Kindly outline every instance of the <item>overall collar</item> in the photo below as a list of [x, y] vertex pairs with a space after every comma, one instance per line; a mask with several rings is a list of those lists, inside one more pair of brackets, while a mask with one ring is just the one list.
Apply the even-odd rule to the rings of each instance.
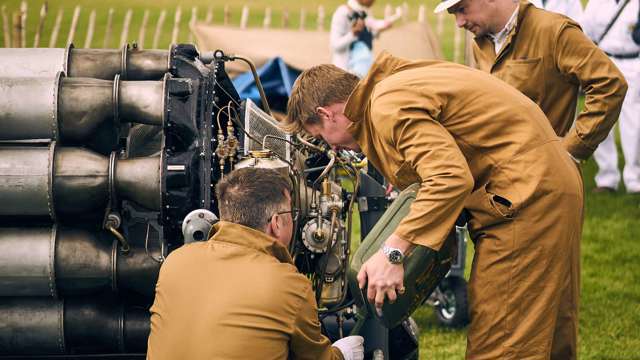
[[213, 226], [209, 233], [210, 241], [216, 241], [228, 243], [252, 249], [273, 256], [283, 263], [293, 263], [292, 259], [287, 248], [276, 241], [276, 239], [263, 232], [238, 224], [225, 221], [220, 221]]
[[510, 30], [504, 43], [498, 54], [495, 53], [495, 49], [492, 40], [488, 34], [480, 37], [476, 37], [475, 39], [478, 45], [482, 49], [482, 53], [492, 59], [493, 59], [494, 66], [511, 50], [511, 44], [518, 33], [520, 28], [521, 27], [530, 8], [534, 6], [527, 0], [520, 0], [520, 1], [514, 26]]

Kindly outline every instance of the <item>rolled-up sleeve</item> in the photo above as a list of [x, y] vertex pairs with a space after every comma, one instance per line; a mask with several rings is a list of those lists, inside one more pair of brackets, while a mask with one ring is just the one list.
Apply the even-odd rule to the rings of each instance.
[[400, 154], [404, 161], [404, 166], [410, 166], [411, 170], [420, 178], [420, 188], [407, 216], [401, 222], [394, 233], [398, 236], [417, 245], [425, 246], [437, 251], [441, 247], [463, 208], [466, 199], [472, 191], [474, 181], [465, 158], [453, 137], [434, 116], [437, 111], [436, 106], [431, 106], [410, 90], [400, 90], [379, 95], [373, 100], [371, 113], [374, 126]]

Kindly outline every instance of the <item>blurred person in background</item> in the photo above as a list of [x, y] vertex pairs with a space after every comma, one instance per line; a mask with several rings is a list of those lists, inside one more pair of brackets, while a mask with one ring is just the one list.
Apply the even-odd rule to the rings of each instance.
[[346, 4], [341, 5], [337, 8], [332, 16], [330, 38], [330, 46], [332, 53], [332, 63], [341, 68], [362, 77], [366, 74], [373, 61], [373, 39], [385, 30], [389, 29], [402, 15], [401, 8], [396, 8], [395, 14], [384, 19], [375, 19], [370, 10], [375, 0], [348, 0]]
[[[591, 0], [587, 5], [581, 24], [585, 32], [603, 50], [622, 72], [630, 86], [623, 104], [619, 120], [620, 138], [625, 162], [622, 179], [628, 193], [640, 194], [640, 12], [638, 0]], [[599, 168], [595, 178], [596, 185], [595, 192], [613, 192], [618, 189], [621, 177], [618, 167], [618, 159], [614, 133], [612, 129], [606, 138], [596, 150], [594, 156]]]
[[583, 14], [583, 8], [580, 0], [530, 0], [530, 2], [539, 8], [564, 15], [570, 18], [575, 21], [579, 21]]
[[149, 338], [147, 359], [279, 359], [362, 360], [364, 356], [363, 337], [349, 336], [332, 343], [321, 332], [314, 293], [310, 281], [295, 268], [288, 250], [297, 210], [292, 208], [290, 193], [292, 189], [288, 180], [272, 169], [243, 168], [232, 171], [216, 185], [221, 221], [212, 228], [209, 240], [185, 245], [171, 253], [161, 267], [154, 303], [151, 309], [151, 330]]

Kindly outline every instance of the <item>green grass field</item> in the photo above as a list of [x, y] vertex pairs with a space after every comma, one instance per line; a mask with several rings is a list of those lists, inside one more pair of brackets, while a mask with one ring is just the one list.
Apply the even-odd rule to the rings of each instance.
[[[591, 194], [596, 166], [591, 159], [584, 167], [586, 198], [586, 214], [582, 247], [582, 296], [580, 318], [580, 337], [579, 350], [581, 359], [606, 360], [640, 359], [640, 235], [640, 196], [630, 196], [621, 191], [615, 194]], [[66, 42], [74, 6], [79, 4], [82, 8], [75, 42], [81, 46], [84, 42], [89, 14], [93, 8], [97, 13], [96, 33], [91, 47], [102, 47], [108, 8], [115, 8], [113, 33], [108, 46], [116, 47], [119, 41], [125, 12], [129, 8], [134, 11], [128, 41], [136, 41], [144, 10], [150, 9], [150, 19], [145, 42], [149, 45], [157, 19], [162, 8], [168, 11], [163, 33], [159, 48], [168, 48], [176, 5], [180, 4], [182, 11], [182, 24], [179, 41], [188, 40], [187, 23], [191, 15], [191, 7], [198, 6], [198, 18], [203, 20], [208, 6], [213, 6], [215, 23], [221, 23], [224, 4], [229, 4], [232, 14], [231, 23], [238, 25], [241, 7], [246, 3], [250, 5], [250, 25], [260, 26], [265, 6], [273, 7], [273, 26], [280, 26], [283, 9], [289, 10], [292, 28], [298, 27], [300, 3], [292, 0], [277, 1], [269, 0], [210, 2], [191, 0], [180, 1], [164, 0], [142, 0], [136, 1], [114, 0], [98, 2], [87, 0], [62, 0], [50, 2], [48, 19], [44, 27], [43, 44], [49, 44], [49, 37], [57, 10], [63, 8], [65, 13], [64, 20], [56, 46], [62, 47]], [[445, 330], [437, 324], [432, 309], [426, 307], [417, 311], [414, 316], [421, 328], [421, 359], [460, 359], [464, 357], [466, 342], [466, 330]], [[308, 16], [308, 29], [315, 28], [316, 9], [319, 4], [324, 4], [326, 11], [326, 28], [332, 11], [342, 0], [304, 3]], [[29, 1], [27, 44], [31, 47], [37, 18], [42, 1]], [[452, 59], [453, 19], [448, 16], [445, 23], [442, 47], [446, 58]], [[20, 0], [3, 0], [0, 5], [5, 5], [9, 16], [19, 8]], [[408, 1], [414, 18], [419, 1]], [[382, 15], [383, 2], [379, 2], [374, 11]], [[428, 11], [430, 24], [435, 24], [435, 16]], [[437, 0], [431, 0], [426, 3], [431, 10]], [[396, 7], [402, 3], [396, 0], [388, 2]], [[470, 244], [468, 260], [469, 265], [473, 251]]]

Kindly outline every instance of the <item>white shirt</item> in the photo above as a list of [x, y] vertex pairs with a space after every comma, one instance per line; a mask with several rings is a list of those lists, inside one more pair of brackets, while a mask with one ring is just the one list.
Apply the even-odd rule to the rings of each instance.
[[583, 9], [580, 0], [547, 0], [543, 7], [543, 0], [529, 0], [534, 6], [553, 12], [561, 14], [566, 16], [578, 22], [581, 18], [583, 13]]
[[[638, 13], [639, 0], [630, 0], [614, 24], [609, 31], [601, 41], [599, 47], [604, 51], [610, 54], [628, 54], [640, 51], [640, 46], [635, 44], [631, 36], [633, 27], [637, 23], [639, 14]], [[603, 33], [605, 29], [617, 11], [623, 4], [624, 0], [617, 2], [614, 0], [590, 0], [585, 9], [584, 15], [580, 21], [583, 30], [592, 40], [597, 41]]]
[[489, 38], [491, 39], [494, 44], [495, 53], [498, 54], [504, 45], [505, 41], [506, 41], [507, 37], [511, 31], [517, 24], [517, 20], [519, 9], [519, 5], [518, 5], [505, 26], [501, 31], [496, 34], [488, 34]]
[[365, 26], [375, 35], [379, 30], [388, 26], [392, 19], [384, 20], [374, 18], [369, 9], [360, 5], [356, 0], [349, 0], [346, 5], [342, 5], [337, 8], [332, 17], [330, 36], [330, 46], [332, 53], [332, 63], [337, 66], [346, 70], [348, 65], [350, 45], [358, 38], [352, 33], [351, 29], [352, 25], [349, 16], [352, 11], [364, 11], [368, 14], [365, 20]]

